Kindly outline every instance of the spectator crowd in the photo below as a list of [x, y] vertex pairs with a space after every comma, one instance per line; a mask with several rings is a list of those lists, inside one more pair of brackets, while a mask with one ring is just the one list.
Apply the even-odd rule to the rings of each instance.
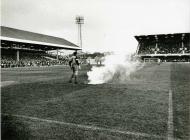
[[173, 44], [169, 45], [171, 44], [167, 44], [161, 43], [163, 44], [157, 44], [157, 47], [156, 44], [141, 44], [139, 48], [138, 54], [177, 54], [190, 53], [190, 44], [184, 44], [184, 47], [182, 47], [180, 43]]
[[44, 57], [46, 56], [34, 55], [25, 55], [21, 56], [20, 60], [18, 61], [13, 58], [16, 56], [10, 56], [2, 55], [1, 58], [1, 68], [5, 68], [18, 67], [22, 67], [39, 66], [44, 66], [61, 65], [68, 65], [69, 58], [67, 57], [63, 57], [58, 60], [52, 58], [52, 59]]
[[[68, 65], [69, 63], [70, 55], [64, 55], [66, 56], [59, 55], [58, 58], [59, 58], [57, 61], [57, 57], [55, 54], [43, 53], [25, 52], [21, 52], [19, 57], [19, 61], [16, 60], [15, 52], [13, 53], [5, 53], [1, 55], [1, 68], [8, 68], [21, 67], [25, 67], [38, 66], [36, 67], [44, 66], [63, 65]], [[93, 65], [94, 64], [96, 64], [100, 66], [102, 65], [103, 59], [105, 54], [96, 52], [97, 53], [85, 53], [79, 54], [80, 62], [82, 64], [93, 64], [90, 62], [94, 61]]]

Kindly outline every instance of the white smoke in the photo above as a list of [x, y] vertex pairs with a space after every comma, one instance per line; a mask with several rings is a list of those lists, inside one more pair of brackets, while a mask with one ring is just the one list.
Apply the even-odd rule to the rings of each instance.
[[109, 55], [105, 57], [105, 61], [103, 62], [104, 66], [99, 67], [95, 66], [92, 67], [91, 71], [87, 72], [89, 84], [101, 84], [110, 82], [114, 82], [121, 83], [125, 81], [130, 79], [130, 74], [143, 67], [143, 64], [137, 60], [130, 59], [132, 58], [131, 55], [115, 54], [111, 55]]

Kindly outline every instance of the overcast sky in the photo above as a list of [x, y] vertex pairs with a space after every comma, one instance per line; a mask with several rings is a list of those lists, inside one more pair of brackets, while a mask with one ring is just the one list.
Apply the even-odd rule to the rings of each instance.
[[75, 23], [75, 19], [76, 15], [84, 15], [85, 23], [82, 28], [83, 40], [83, 47], [85, 51], [116, 51], [129, 53], [135, 51], [137, 46], [137, 42], [134, 37], [134, 35], [139, 35], [158, 34], [162, 33], [166, 34], [171, 33], [186, 32], [190, 32], [190, 0], [1, 0], [2, 11], [1, 16], [1, 24], [5, 26], [41, 33], [64, 38], [74, 43], [78, 42], [77, 26]]

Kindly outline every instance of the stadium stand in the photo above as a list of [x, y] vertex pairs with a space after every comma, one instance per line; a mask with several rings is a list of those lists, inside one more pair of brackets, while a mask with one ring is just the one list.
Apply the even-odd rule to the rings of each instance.
[[165, 34], [141, 36], [135, 36], [136, 40], [138, 41], [138, 45], [137, 54], [142, 60], [146, 61], [150, 61], [159, 60], [165, 62], [190, 62], [190, 33], [177, 33], [175, 34]]
[[[62, 38], [55, 37], [32, 32], [26, 31], [21, 30], [8, 27], [1, 26], [1, 68], [14, 67], [38, 66], [43, 66], [58, 65], [67, 64], [68, 62], [68, 57], [64, 56], [58, 54], [60, 50], [64, 49], [69, 50], [82, 50], [78, 46]], [[51, 54], [47, 52], [55, 50], [56, 54]]]

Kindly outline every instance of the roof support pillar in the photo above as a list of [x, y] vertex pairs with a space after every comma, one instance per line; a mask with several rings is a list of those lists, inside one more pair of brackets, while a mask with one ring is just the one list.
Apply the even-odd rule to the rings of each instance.
[[155, 51], [154, 54], [157, 54], [158, 49], [158, 45], [156, 41]]
[[58, 52], [59, 52], [57, 48], [56, 52], [57, 51], [56, 57], [58, 62], [59, 59], [58, 54]]
[[16, 58], [18, 62], [20, 59], [20, 51], [18, 49], [16, 52]]
[[184, 43], [183, 39], [184, 41], [184, 34], [182, 34], [181, 43], [182, 52], [184, 55], [185, 52]]
[[183, 41], [182, 39], [181, 46], [183, 55], [185, 52], [185, 50]]
[[181, 45], [181, 47], [184, 48], [184, 44], [182, 40]]

